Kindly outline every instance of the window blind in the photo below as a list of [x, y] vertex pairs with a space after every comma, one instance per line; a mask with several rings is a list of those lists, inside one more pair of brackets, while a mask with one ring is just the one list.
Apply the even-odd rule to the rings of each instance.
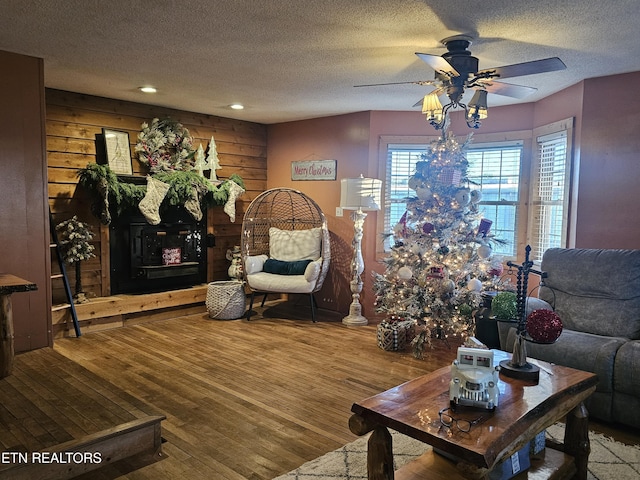
[[532, 227], [530, 232], [531, 238], [531, 259], [540, 261], [546, 248], [561, 247], [565, 244], [568, 198], [567, 131], [537, 137], [537, 161], [534, 173], [532, 193]]
[[506, 243], [494, 245], [494, 253], [511, 257], [516, 256], [517, 240], [517, 229], [519, 208], [521, 163], [523, 146], [521, 142], [515, 143], [472, 146], [467, 153], [467, 160], [469, 161], [468, 176], [473, 188], [479, 188], [482, 193], [482, 199], [479, 205], [484, 217], [492, 221], [491, 233]]
[[[408, 187], [408, 181], [410, 177], [415, 171], [416, 163], [421, 160], [422, 156], [426, 151], [426, 145], [415, 145], [389, 145], [387, 150], [386, 187], [384, 190], [384, 207], [385, 211], [384, 222], [384, 232], [390, 233], [406, 211], [406, 199], [415, 193]], [[388, 248], [388, 242], [385, 242], [385, 248]]]

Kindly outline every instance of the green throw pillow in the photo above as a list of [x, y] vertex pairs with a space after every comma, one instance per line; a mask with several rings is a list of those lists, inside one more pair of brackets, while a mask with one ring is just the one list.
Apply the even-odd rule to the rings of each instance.
[[264, 264], [263, 268], [263, 272], [284, 275], [303, 275], [311, 260], [307, 260], [291, 261], [291, 262], [272, 259], [267, 259]]

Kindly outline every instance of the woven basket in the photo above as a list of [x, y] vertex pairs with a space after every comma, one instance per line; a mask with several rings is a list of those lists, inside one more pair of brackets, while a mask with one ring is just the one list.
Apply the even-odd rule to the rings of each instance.
[[226, 320], [241, 318], [245, 311], [245, 300], [244, 283], [237, 281], [216, 281], [208, 284], [206, 301], [206, 305], [210, 318]]

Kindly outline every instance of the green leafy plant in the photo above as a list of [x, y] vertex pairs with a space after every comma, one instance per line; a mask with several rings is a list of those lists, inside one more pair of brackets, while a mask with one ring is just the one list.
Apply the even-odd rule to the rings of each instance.
[[505, 291], [497, 294], [493, 299], [491, 305], [492, 312], [499, 320], [517, 320], [517, 295], [514, 293]]

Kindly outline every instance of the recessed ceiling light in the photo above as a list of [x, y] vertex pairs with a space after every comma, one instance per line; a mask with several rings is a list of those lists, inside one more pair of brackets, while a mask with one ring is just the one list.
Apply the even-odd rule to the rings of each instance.
[[240, 110], [244, 109], [244, 107], [243, 105], [238, 103], [235, 103], [230, 105], [230, 108], [236, 110]]
[[154, 87], [150, 86], [141, 86], [143, 87], [139, 87], [139, 90], [145, 93], [156, 93], [157, 91], [158, 90]]

